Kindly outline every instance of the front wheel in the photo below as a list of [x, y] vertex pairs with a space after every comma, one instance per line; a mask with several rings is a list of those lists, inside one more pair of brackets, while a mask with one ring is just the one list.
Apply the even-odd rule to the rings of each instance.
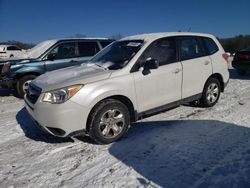
[[109, 100], [102, 101], [99, 105], [95, 107], [91, 115], [91, 118], [89, 132], [90, 137], [95, 141], [100, 144], [108, 144], [120, 139], [127, 130], [130, 122], [130, 118], [129, 111], [126, 105], [117, 100], [111, 99], [107, 99]]
[[206, 83], [204, 88], [202, 96], [201, 101], [202, 106], [207, 107], [211, 107], [215, 105], [219, 99], [221, 91], [221, 86], [219, 80], [215, 78], [210, 78]]
[[36, 78], [38, 76], [34, 75], [26, 75], [22, 77], [17, 81], [17, 83], [16, 88], [18, 96], [22, 98], [23, 98], [28, 89], [30, 82]]

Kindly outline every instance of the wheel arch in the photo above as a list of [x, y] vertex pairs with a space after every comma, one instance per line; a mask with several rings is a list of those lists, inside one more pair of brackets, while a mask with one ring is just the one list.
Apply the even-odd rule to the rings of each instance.
[[223, 79], [222, 75], [218, 73], [215, 73], [211, 75], [207, 80], [204, 86], [204, 88], [206, 84], [210, 78], [215, 78], [219, 81], [221, 88], [221, 92], [224, 92], [225, 84], [223, 80]]
[[41, 74], [41, 73], [33, 71], [32, 72], [18, 73], [14, 76], [14, 79], [17, 80], [24, 76], [31, 75], [40, 76]]
[[112, 95], [114, 96], [110, 96], [103, 99], [99, 101], [93, 106], [88, 115], [87, 121], [86, 124], [86, 132], [88, 133], [90, 127], [91, 115], [94, 109], [103, 101], [109, 99], [114, 99], [119, 101], [123, 103], [128, 108], [130, 116], [130, 122], [134, 122], [136, 119], [136, 112], [133, 104], [131, 100], [127, 97], [123, 95]]

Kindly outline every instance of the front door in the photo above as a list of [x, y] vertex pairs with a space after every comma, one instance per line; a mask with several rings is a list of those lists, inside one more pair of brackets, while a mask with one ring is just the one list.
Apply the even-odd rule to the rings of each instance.
[[138, 60], [137, 64], [143, 65], [148, 58], [156, 59], [159, 63], [158, 69], [152, 69], [149, 74], [145, 75], [142, 72], [143, 67], [141, 66], [138, 71], [133, 73], [134, 75], [135, 87], [138, 107], [138, 111], [141, 112], [149, 110], [177, 101], [181, 100], [182, 71], [182, 67], [181, 63], [177, 61], [177, 51], [175, 38], [168, 37], [168, 38], [161, 39], [153, 42], [149, 46], [144, 52]]
[[49, 54], [53, 55], [53, 60], [46, 60], [45, 62], [46, 70], [49, 71], [50, 71], [66, 67], [73, 66], [79, 64], [78, 59], [76, 52], [76, 43], [74, 42], [65, 42], [67, 43], [62, 43], [58, 44], [55, 48], [51, 50]]

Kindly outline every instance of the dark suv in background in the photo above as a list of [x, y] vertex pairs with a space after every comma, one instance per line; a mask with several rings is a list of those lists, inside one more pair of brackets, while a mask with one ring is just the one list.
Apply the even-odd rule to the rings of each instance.
[[250, 71], [250, 47], [248, 48], [247, 48], [243, 50], [241, 50], [237, 52], [236, 53], [232, 62], [232, 66], [235, 68], [239, 75], [246, 75], [248, 71], [249, 73]]
[[103, 48], [114, 41], [110, 39], [84, 38], [79, 39], [75, 39], [65, 39], [51, 40], [43, 41], [27, 52], [24, 59], [12, 61], [5, 63], [0, 64], [0, 70], [1, 74], [0, 81], [0, 86], [15, 89], [17, 93], [22, 98], [28, 88], [29, 83], [38, 76], [48, 71], [54, 70], [71, 66], [79, 65], [85, 61], [89, 60], [93, 56]]

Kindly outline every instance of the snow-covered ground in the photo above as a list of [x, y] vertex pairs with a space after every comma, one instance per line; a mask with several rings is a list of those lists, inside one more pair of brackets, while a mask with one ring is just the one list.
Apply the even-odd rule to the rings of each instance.
[[196, 187], [250, 187], [250, 75], [241, 78], [231, 69], [231, 80], [217, 105], [212, 108], [199, 108], [186, 105], [145, 119], [133, 125], [123, 139], [118, 142], [108, 145], [97, 145], [86, 137], [81, 137], [76, 140], [56, 138], [45, 134], [35, 127], [23, 106], [23, 101], [15, 98], [6, 90], [0, 88], [0, 187], [91, 187], [169, 187], [173, 188]]

